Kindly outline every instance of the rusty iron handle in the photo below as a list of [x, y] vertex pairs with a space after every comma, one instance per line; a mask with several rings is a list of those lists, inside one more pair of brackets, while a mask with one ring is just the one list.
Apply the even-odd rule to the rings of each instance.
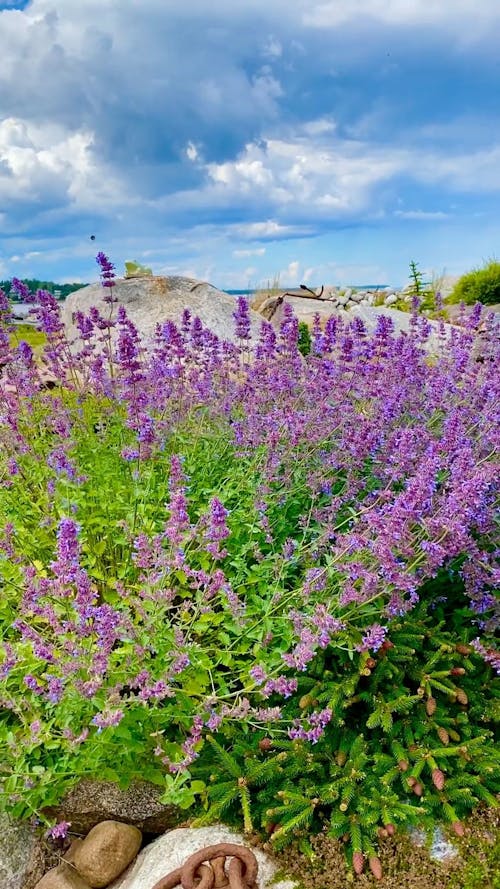
[[[221, 843], [206, 847], [190, 856], [183, 865], [161, 879], [154, 885], [153, 889], [176, 889], [180, 887], [184, 889], [247, 889], [256, 889], [256, 881], [258, 869], [257, 859], [251, 850], [241, 845], [226, 843]], [[227, 876], [225, 869], [226, 858], [231, 858], [227, 871]]]

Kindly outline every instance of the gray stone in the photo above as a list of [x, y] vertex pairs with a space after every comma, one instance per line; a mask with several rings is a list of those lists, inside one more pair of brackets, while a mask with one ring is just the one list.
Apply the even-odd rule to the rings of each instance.
[[398, 297], [394, 294], [389, 294], [391, 295], [386, 296], [384, 300], [384, 305], [389, 306], [393, 305], [398, 302]]
[[[165, 834], [143, 849], [125, 874], [112, 884], [108, 889], [151, 889], [158, 881], [183, 864], [194, 853], [207, 846], [224, 842], [236, 844], [248, 845], [244, 837], [221, 824], [205, 828], [187, 828], [174, 830]], [[274, 883], [276, 875], [276, 867], [272, 860], [259, 849], [253, 848], [259, 867], [258, 877], [256, 885], [258, 889], [296, 889], [296, 883], [287, 879], [280, 879]]]
[[[145, 341], [152, 339], [157, 325], [169, 320], [179, 322], [186, 307], [193, 317], [198, 316], [204, 325], [220, 338], [235, 341], [233, 314], [238, 306], [234, 297], [219, 290], [208, 283], [182, 277], [143, 276], [129, 279], [117, 279], [112, 295], [126, 308], [128, 316], [137, 328]], [[74, 292], [67, 297], [62, 309], [62, 318], [69, 338], [77, 337], [78, 332], [74, 322], [74, 312], [88, 313], [91, 307], [96, 306], [104, 317], [109, 317], [110, 306], [104, 302], [104, 298], [110, 291], [99, 284], [93, 284]], [[258, 314], [250, 310], [252, 336], [258, 337], [261, 321]]]
[[92, 889], [103, 889], [120, 876], [135, 858], [142, 843], [142, 834], [137, 828], [117, 821], [104, 821], [95, 826], [76, 849], [74, 853], [74, 865], [80, 875]]
[[0, 886], [4, 889], [24, 889], [27, 884], [32, 887], [43, 874], [44, 866], [44, 859], [39, 854], [39, 846], [36, 834], [28, 822], [18, 822], [3, 814], [0, 817]]
[[349, 298], [350, 297], [345, 294], [343, 295], [338, 297], [338, 304], [342, 306], [344, 306], [348, 304]]
[[143, 832], [157, 834], [176, 826], [184, 819], [185, 815], [174, 806], [167, 806], [159, 801], [163, 790], [150, 782], [134, 782], [127, 790], [122, 790], [114, 782], [85, 779], [77, 784], [64, 798], [58, 807], [52, 807], [44, 812], [50, 819], [57, 822], [70, 821], [72, 833], [85, 835], [100, 821], [115, 820], [134, 825]]
[[350, 299], [355, 302], [359, 303], [363, 301], [363, 300], [366, 296], [366, 292], [364, 291], [359, 291], [352, 293]]
[[348, 299], [352, 296], [353, 292], [351, 288], [347, 288], [342, 295]]

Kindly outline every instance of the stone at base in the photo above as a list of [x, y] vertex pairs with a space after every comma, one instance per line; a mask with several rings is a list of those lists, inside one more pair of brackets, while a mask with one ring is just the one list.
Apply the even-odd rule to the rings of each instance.
[[105, 821], [95, 826], [79, 846], [75, 850], [73, 859], [74, 865], [91, 889], [104, 889], [124, 871], [137, 855], [142, 842], [142, 834], [137, 828], [117, 821]]
[[48, 871], [36, 885], [35, 889], [90, 889], [89, 885], [82, 878], [73, 868], [66, 864], [62, 864]]
[[[109, 889], [151, 889], [161, 879], [183, 864], [194, 853], [207, 846], [224, 842], [249, 846], [247, 840], [241, 835], [222, 825], [215, 825], [205, 828], [186, 828], [173, 830], [165, 834], [143, 849], [126, 873], [115, 882]], [[256, 889], [296, 889], [296, 883], [287, 879], [281, 879], [275, 882], [276, 866], [269, 856], [257, 848], [252, 848], [258, 861], [259, 868]]]

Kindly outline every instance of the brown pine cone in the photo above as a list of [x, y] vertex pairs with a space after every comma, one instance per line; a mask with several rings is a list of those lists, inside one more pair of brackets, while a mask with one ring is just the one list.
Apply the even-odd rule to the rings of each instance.
[[461, 822], [454, 822], [451, 826], [455, 834], [460, 837], [464, 836], [465, 832], [464, 828]]
[[355, 874], [359, 875], [363, 872], [365, 863], [363, 854], [359, 851], [353, 853], [353, 867]]
[[463, 643], [459, 643], [455, 646], [455, 650], [459, 653], [465, 656], [466, 656], [472, 653], [472, 648], [469, 646]]
[[432, 771], [432, 780], [435, 786], [439, 791], [443, 790], [445, 783], [445, 774], [439, 769], [437, 768]]
[[426, 711], [428, 716], [432, 716], [435, 712], [437, 707], [437, 702], [435, 698], [431, 696], [429, 696], [426, 702]]
[[369, 861], [369, 866], [372, 873], [377, 880], [382, 879], [382, 870], [381, 863], [379, 858], [375, 856], [370, 856]]
[[444, 745], [448, 745], [450, 740], [450, 736], [446, 729], [443, 727], [439, 727], [437, 730], [437, 734], [440, 740], [443, 744]]
[[466, 693], [461, 689], [457, 689], [456, 694], [456, 698], [459, 703], [465, 706], [468, 705], [468, 697]]

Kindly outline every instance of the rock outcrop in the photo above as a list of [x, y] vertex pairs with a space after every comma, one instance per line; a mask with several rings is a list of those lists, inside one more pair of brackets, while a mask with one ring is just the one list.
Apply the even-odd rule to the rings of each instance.
[[[205, 282], [178, 276], [163, 277], [147, 275], [128, 279], [117, 279], [112, 294], [125, 308], [129, 317], [145, 341], [153, 337], [157, 325], [169, 320], [180, 322], [184, 309], [188, 308], [192, 316], [198, 316], [204, 325], [222, 339], [235, 341], [235, 325], [233, 315], [237, 307], [236, 299]], [[103, 301], [110, 291], [99, 284], [93, 284], [71, 293], [62, 307], [62, 317], [68, 336], [72, 338], [78, 336], [74, 321], [74, 313], [80, 311], [87, 314], [92, 306], [96, 306], [104, 317], [109, 317], [110, 306]], [[257, 313], [251, 311], [252, 336], [257, 337], [260, 329], [261, 319]]]

